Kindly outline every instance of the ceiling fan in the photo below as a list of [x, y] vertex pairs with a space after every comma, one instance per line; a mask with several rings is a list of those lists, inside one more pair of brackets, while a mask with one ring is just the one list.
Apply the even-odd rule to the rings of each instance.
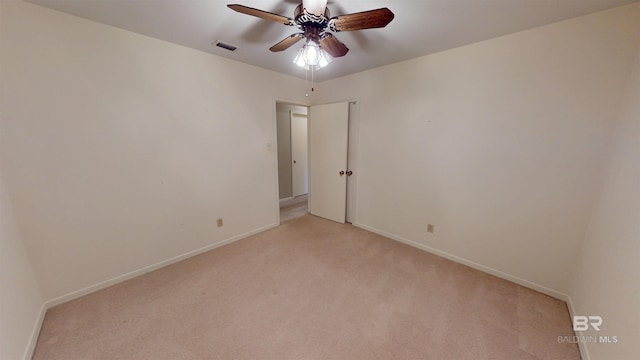
[[346, 45], [337, 39], [331, 32], [352, 31], [373, 28], [383, 28], [394, 19], [394, 14], [387, 8], [383, 8], [355, 13], [330, 17], [330, 13], [327, 7], [327, 0], [302, 0], [301, 4], [296, 7], [293, 18], [288, 17], [249, 7], [237, 4], [229, 4], [228, 7], [237, 12], [284, 24], [288, 26], [294, 26], [303, 32], [293, 34], [274, 45], [269, 49], [273, 52], [284, 51], [302, 39], [306, 39], [306, 43], [295, 58], [294, 63], [307, 68], [312, 67], [317, 69], [326, 65], [331, 61], [331, 57], [343, 57], [349, 50]]

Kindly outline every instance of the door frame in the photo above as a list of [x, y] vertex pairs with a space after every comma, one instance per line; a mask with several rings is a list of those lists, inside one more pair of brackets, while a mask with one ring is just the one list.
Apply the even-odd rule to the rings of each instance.
[[[274, 209], [275, 213], [276, 225], [280, 225], [281, 221], [280, 216], [278, 160], [277, 147], [277, 103], [285, 103], [309, 108], [311, 106], [347, 102], [349, 103], [348, 143], [347, 154], [347, 167], [354, 172], [354, 177], [351, 182], [347, 181], [347, 199], [346, 220], [350, 219], [352, 221], [346, 221], [353, 224], [357, 223], [357, 189], [360, 185], [358, 165], [360, 155], [358, 151], [359, 147], [359, 136], [361, 112], [361, 101], [360, 97], [341, 99], [313, 104], [309, 103], [305, 104], [298, 101], [274, 97], [272, 103], [272, 120], [273, 142], [267, 144], [267, 147], [272, 150], [274, 163], [275, 193]], [[307, 155], [308, 157], [308, 167], [310, 167], [310, 150]], [[308, 143], [310, 141], [308, 132]]]
[[306, 104], [299, 101], [274, 97], [272, 99], [272, 126], [273, 142], [268, 142], [267, 147], [272, 152], [274, 164], [275, 192], [275, 205], [274, 209], [275, 213], [275, 226], [279, 226], [281, 224], [280, 213], [280, 204], [279, 173], [278, 169], [279, 165], [278, 154], [277, 149], [278, 145], [277, 126], [277, 104], [282, 103], [296, 106], [309, 107], [312, 105]]

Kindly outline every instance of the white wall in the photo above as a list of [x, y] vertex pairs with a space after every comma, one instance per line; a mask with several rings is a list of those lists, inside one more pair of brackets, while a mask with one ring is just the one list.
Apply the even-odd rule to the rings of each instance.
[[589, 336], [617, 336], [619, 341], [615, 344], [597, 343], [585, 343], [591, 359], [632, 359], [640, 355], [640, 345], [637, 338], [640, 333], [640, 184], [640, 51], [636, 58], [635, 70], [631, 78], [626, 100], [620, 113], [620, 118], [604, 184], [591, 219], [585, 239], [581, 244], [581, 252], [571, 286], [570, 293], [576, 315], [597, 315], [603, 317], [603, 325], [600, 332], [591, 331], [583, 334]]
[[[317, 84], [312, 104], [359, 98], [360, 112], [356, 219], [355, 224], [469, 263], [560, 297], [567, 293], [572, 268], [594, 204], [626, 82], [639, 41], [640, 25], [640, 5], [634, 4], [490, 40]], [[426, 233], [427, 222], [435, 225], [435, 234]]]
[[42, 296], [26, 252], [24, 248], [19, 230], [16, 223], [9, 194], [5, 186], [3, 175], [0, 170], [0, 308], [0, 359], [28, 359], [37, 336], [44, 313]]
[[[0, 61], [2, 72], [0, 95], [2, 100], [1, 129], [3, 172], [14, 201], [14, 210], [45, 300], [51, 300], [196, 250], [276, 225], [278, 208], [274, 117], [276, 98], [305, 104], [304, 81], [22, 2], [2, 1], [0, 24]], [[215, 219], [223, 217], [225, 226], [217, 229]]]

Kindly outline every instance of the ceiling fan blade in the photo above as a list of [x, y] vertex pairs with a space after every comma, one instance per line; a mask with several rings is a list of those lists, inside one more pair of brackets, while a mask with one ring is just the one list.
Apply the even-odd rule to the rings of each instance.
[[319, 45], [333, 57], [341, 57], [347, 54], [349, 49], [333, 35], [326, 32], [319, 41]]
[[237, 4], [229, 4], [228, 7], [233, 10], [237, 12], [257, 17], [264, 19], [281, 23], [287, 25], [294, 25], [293, 19], [280, 15], [257, 9]]
[[387, 8], [382, 8], [378, 9], [333, 17], [329, 22], [329, 28], [333, 31], [350, 31], [373, 28], [379, 28], [384, 27], [393, 20], [394, 14]]
[[278, 52], [283, 51], [287, 49], [296, 43], [300, 40], [304, 38], [304, 34], [300, 33], [296, 34], [294, 34], [284, 39], [270, 48], [270, 51], [274, 52]]
[[325, 13], [327, 2], [327, 0], [302, 0], [303, 8], [307, 10], [307, 12], [308, 12], [317, 16], [323, 16]]

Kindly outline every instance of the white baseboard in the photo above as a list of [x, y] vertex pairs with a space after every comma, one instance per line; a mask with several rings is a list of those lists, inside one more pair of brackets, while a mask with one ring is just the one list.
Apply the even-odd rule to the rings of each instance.
[[280, 224], [271, 224], [266, 226], [238, 235], [174, 257], [142, 268], [113, 278], [84, 288], [46, 301], [43, 304], [37, 319], [34, 325], [30, 338], [24, 353], [23, 360], [29, 360], [32, 358], [47, 310], [55, 306], [108, 287], [158, 269], [222, 246], [245, 238], [276, 227]]
[[454, 255], [408, 239], [394, 235], [378, 229], [359, 223], [355, 223], [352, 225], [389, 238], [431, 253], [468, 266], [481, 271], [510, 281], [523, 286], [537, 291], [558, 299], [565, 301], [569, 299], [568, 295], [541, 285], [489, 267], [458, 256]]
[[46, 303], [43, 303], [40, 309], [38, 316], [34, 325], [26, 348], [23, 357], [24, 360], [31, 360], [33, 356], [40, 332], [45, 316], [47, 310]]
[[297, 196], [285, 198], [279, 200], [279, 207], [281, 208], [290, 206], [305, 202], [308, 198], [308, 194], [303, 194]]
[[[587, 347], [587, 343], [581, 341], [577, 343], [580, 351], [582, 360], [590, 360], [590, 354]], [[572, 299], [569, 295], [566, 301], [571, 318], [573, 319], [573, 316], [577, 315], [577, 312], [573, 303]], [[580, 337], [585, 336], [583, 332], [581, 331], [576, 331], [576, 336]]]
[[144, 274], [186, 259], [202, 253], [242, 239], [278, 226], [280, 224], [272, 224], [238, 235], [174, 257], [130, 272], [113, 278], [55, 298], [46, 301], [44, 305], [46, 309], [48, 309], [55, 306], [119, 283]]
[[[355, 226], [400, 242], [465, 265], [478, 270], [510, 281], [523, 286], [537, 291], [566, 302], [571, 318], [576, 314], [575, 308], [571, 297], [567, 294], [554, 290], [533, 282], [503, 272], [477, 263], [443, 251], [383, 231], [360, 223], [352, 223]], [[584, 342], [578, 342], [579, 350], [581, 354], [582, 360], [590, 360], [590, 355], [587, 346]], [[579, 336], [583, 335], [581, 331], [575, 334]]]
[[[24, 360], [31, 359], [47, 309], [127, 280], [172, 264], [239, 240], [276, 227], [279, 224], [272, 224], [206, 246], [142, 268], [113, 278], [55, 298], [49, 300], [44, 303], [33, 329], [30, 341], [25, 351]], [[386, 237], [465, 265], [483, 272], [511, 281], [515, 283], [567, 302], [570, 313], [573, 317], [575, 310], [570, 297], [566, 294], [500, 271], [422, 244], [377, 229], [360, 223], [356, 223], [352, 225]], [[584, 344], [579, 343], [580, 351], [584, 360], [590, 360], [589, 354]]]

